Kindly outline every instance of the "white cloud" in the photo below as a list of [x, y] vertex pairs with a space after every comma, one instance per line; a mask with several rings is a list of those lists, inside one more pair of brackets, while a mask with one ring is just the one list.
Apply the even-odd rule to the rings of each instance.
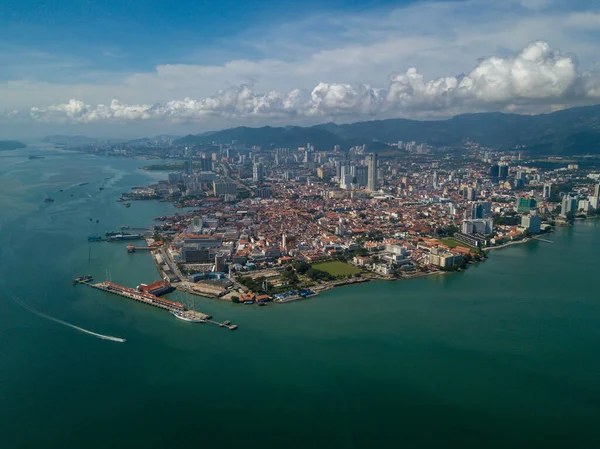
[[[69, 80], [78, 79], [75, 83], [39, 80], [32, 75], [34, 64], [27, 64], [24, 76], [10, 78], [0, 85], [0, 119], [41, 123], [130, 123], [163, 124], [166, 131], [173, 124], [189, 124], [189, 130], [199, 131], [241, 124], [303, 124], [326, 120], [348, 121], [377, 117], [439, 117], [467, 111], [510, 110], [525, 112], [546, 112], [553, 107], [586, 104], [598, 100], [600, 89], [598, 75], [592, 70], [596, 61], [600, 12], [579, 7], [577, 11], [569, 11], [559, 2], [543, 0], [467, 0], [459, 2], [414, 2], [391, 11], [366, 9], [359, 14], [332, 13], [248, 31], [240, 36], [229, 38], [225, 45], [259, 49], [262, 58], [212, 60], [209, 65], [201, 52], [178, 64], [161, 64], [151, 71], [138, 73], [86, 73], [79, 78], [73, 73]], [[565, 54], [553, 51], [547, 42], [572, 53]], [[20, 110], [21, 114], [1, 114], [2, 109], [9, 111]], [[67, 61], [76, 68], [78, 61]]]
[[489, 57], [479, 62], [474, 69], [464, 75], [442, 77], [429, 80], [414, 67], [404, 73], [391, 76], [388, 86], [380, 89], [365, 85], [353, 85], [341, 83], [319, 83], [311, 91], [295, 89], [286, 92], [274, 91], [259, 94], [249, 84], [220, 91], [213, 95], [197, 99], [188, 98], [153, 104], [126, 104], [114, 99], [109, 105], [99, 104], [93, 106], [72, 98], [67, 103], [31, 108], [29, 115], [34, 121], [63, 123], [128, 122], [155, 120], [171, 123], [207, 123], [216, 118], [250, 119], [295, 118], [305, 119], [350, 117], [355, 118], [406, 116], [434, 117], [457, 111], [506, 110], [551, 110], [558, 105], [572, 105], [589, 103], [600, 99], [600, 75], [592, 72], [578, 73], [575, 59], [552, 50], [546, 42], [534, 42], [512, 57]]

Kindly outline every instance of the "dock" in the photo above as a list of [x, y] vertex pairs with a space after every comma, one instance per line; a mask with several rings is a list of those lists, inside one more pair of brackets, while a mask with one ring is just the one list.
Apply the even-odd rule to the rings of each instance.
[[106, 292], [111, 293], [134, 300], [140, 302], [169, 311], [185, 311], [185, 306], [181, 303], [158, 297], [149, 293], [144, 293], [132, 288], [121, 286], [108, 281], [91, 284], [87, 284], [92, 287]]
[[197, 322], [214, 324], [231, 330], [235, 330], [239, 327], [227, 320], [223, 322], [218, 322], [213, 320], [211, 315], [188, 309], [184, 304], [159, 297], [153, 294], [135, 289], [118, 285], [108, 281], [98, 282], [94, 283], [91, 275], [87, 275], [72, 279], [72, 285], [82, 284], [105, 292], [110, 293], [165, 310], [182, 314], [190, 321], [199, 320]]

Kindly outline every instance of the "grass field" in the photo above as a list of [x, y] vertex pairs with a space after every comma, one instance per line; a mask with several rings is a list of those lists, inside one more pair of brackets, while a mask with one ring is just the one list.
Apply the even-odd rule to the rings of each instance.
[[454, 238], [446, 238], [441, 240], [442, 243], [450, 248], [454, 248], [458, 246], [459, 246], [471, 249], [475, 247], [473, 247], [465, 243], [459, 242], [454, 239]]
[[360, 270], [357, 268], [344, 262], [338, 261], [333, 261], [329, 262], [326, 262], [313, 265], [314, 269], [323, 271], [328, 273], [333, 276], [348, 275], [354, 275], [360, 273]]

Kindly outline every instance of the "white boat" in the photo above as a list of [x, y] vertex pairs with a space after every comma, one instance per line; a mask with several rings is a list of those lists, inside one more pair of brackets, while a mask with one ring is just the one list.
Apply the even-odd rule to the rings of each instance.
[[172, 310], [171, 313], [177, 318], [184, 321], [196, 323], [201, 323], [206, 322], [206, 319], [201, 317], [196, 313], [193, 311], [186, 311]]

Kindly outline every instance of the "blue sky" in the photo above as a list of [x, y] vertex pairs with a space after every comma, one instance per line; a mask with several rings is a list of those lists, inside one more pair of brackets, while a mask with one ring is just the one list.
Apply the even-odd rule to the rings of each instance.
[[464, 112], [493, 111], [535, 113], [600, 102], [597, 50], [600, 36], [600, 6], [587, 0], [356, 1], [333, 0], [327, 1], [168, 1], [3, 0], [0, 4], [0, 126], [0, 137], [43, 134], [49, 131], [130, 137], [155, 132], [196, 132], [244, 124], [249, 126], [317, 123], [330, 120], [341, 122], [390, 117], [441, 118]]

